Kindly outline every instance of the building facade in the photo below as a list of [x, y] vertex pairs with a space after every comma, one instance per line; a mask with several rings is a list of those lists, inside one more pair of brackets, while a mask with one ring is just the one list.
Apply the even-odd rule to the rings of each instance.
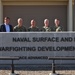
[[60, 20], [60, 23], [63, 27], [65, 31], [71, 31], [75, 30], [74, 17], [75, 16], [73, 8], [74, 9], [75, 9], [74, 6], [74, 0], [0, 0], [0, 24], [4, 23], [3, 22], [3, 18], [6, 16], [9, 16], [11, 20], [11, 24], [14, 26], [17, 25], [17, 20], [19, 17], [23, 18], [23, 23], [27, 29], [30, 25], [30, 21], [31, 19], [35, 19], [36, 21], [37, 26], [40, 28], [42, 28], [43, 24], [43, 20], [46, 18], [48, 18], [50, 22], [51, 27], [53, 24], [54, 26], [54, 19], [57, 18]]

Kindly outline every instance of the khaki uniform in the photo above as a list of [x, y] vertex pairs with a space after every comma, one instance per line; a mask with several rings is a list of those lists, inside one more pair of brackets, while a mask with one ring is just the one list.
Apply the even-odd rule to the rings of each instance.
[[27, 29], [23, 26], [19, 27], [18, 25], [16, 26], [15, 26], [13, 30], [15, 31], [13, 32], [25, 32], [26, 30]]
[[45, 25], [42, 29], [42, 31], [47, 32], [49, 32], [53, 30], [49, 27], [45, 27]]
[[38, 31], [39, 31], [39, 28], [37, 27], [29, 27], [28, 31], [32, 32], [33, 30], [33, 32]]

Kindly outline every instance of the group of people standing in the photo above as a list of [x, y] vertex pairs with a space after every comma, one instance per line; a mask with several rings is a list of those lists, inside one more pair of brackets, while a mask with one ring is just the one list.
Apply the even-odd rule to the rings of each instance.
[[46, 32], [52, 32], [53, 31], [58, 32], [63, 31], [63, 29], [60, 25], [60, 21], [57, 19], [54, 20], [54, 22], [55, 26], [51, 27], [49, 25], [49, 20], [47, 19], [44, 20], [44, 25], [40, 30], [36, 25], [36, 21], [33, 19], [32, 19], [30, 24], [32, 25], [27, 29], [26, 28], [23, 24], [23, 19], [22, 18], [18, 18], [17, 23], [18, 23], [14, 28], [10, 23], [10, 18], [9, 17], [5, 17], [4, 20], [4, 24], [0, 26], [0, 32], [27, 32], [25, 31], [33, 32], [37, 32], [41, 31]]

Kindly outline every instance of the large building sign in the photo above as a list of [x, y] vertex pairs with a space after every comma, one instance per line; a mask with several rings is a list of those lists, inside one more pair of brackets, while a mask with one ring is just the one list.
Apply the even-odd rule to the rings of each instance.
[[[16, 56], [20, 57], [20, 60], [16, 61], [15, 62], [15, 63], [20, 64], [49, 64], [53, 61], [46, 59], [49, 57], [61, 57], [59, 56], [64, 57], [75, 57], [75, 33], [61, 32], [57, 33], [51, 32], [52, 33], [38, 32], [29, 32], [19, 33], [15, 32], [17, 33], [11, 32], [13, 33], [0, 33], [0, 56]], [[67, 62], [71, 63], [71, 61], [67, 61], [61, 60], [58, 62], [56, 63], [67, 63]], [[3, 62], [4, 60], [2, 62], [2, 59], [0, 63], [11, 63], [5, 60], [5, 62]]]

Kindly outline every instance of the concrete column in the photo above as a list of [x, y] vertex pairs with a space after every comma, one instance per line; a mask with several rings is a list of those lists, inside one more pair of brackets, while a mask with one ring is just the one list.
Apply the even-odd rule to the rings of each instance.
[[3, 10], [2, 1], [0, 0], [0, 26], [3, 22]]
[[73, 9], [72, 4], [72, 0], [69, 0], [68, 5], [67, 18], [67, 27], [68, 31], [73, 31]]

